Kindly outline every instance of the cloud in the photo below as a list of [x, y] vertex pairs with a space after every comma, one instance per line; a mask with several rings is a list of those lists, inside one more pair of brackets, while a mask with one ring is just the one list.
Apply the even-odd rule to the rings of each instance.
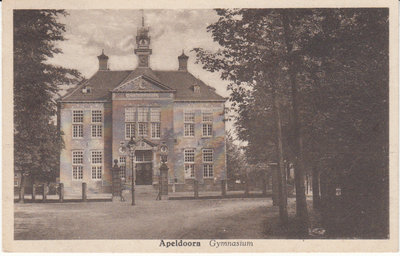
[[[137, 10], [66, 10], [71, 14], [66, 17], [60, 17], [60, 21], [67, 25], [65, 36], [68, 40], [57, 44], [65, 53], [57, 55], [49, 61], [55, 64], [77, 69], [83, 73], [86, 77], [90, 77], [98, 68], [98, 62], [97, 57], [103, 48], [109, 57], [110, 68], [114, 70], [121, 70], [134, 69], [137, 65], [137, 59], [134, 54], [136, 30], [141, 24], [141, 12]], [[151, 45], [153, 52], [150, 61], [152, 69], [167, 70], [176, 70], [178, 66], [177, 56], [181, 54], [182, 48], [189, 57], [189, 71], [210, 85], [216, 88], [218, 93], [224, 96], [228, 96], [226, 89], [226, 82], [221, 80], [218, 74], [205, 71], [199, 64], [194, 64], [195, 56], [190, 50], [196, 47], [201, 47], [212, 50], [219, 49], [218, 44], [212, 41], [211, 34], [206, 31], [206, 27], [219, 19], [214, 10], [200, 9], [173, 9], [169, 10], [144, 10], [145, 25], [150, 27]]]

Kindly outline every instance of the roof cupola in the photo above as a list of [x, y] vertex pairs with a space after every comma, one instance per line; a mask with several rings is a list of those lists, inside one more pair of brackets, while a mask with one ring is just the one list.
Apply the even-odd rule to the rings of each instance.
[[136, 43], [137, 47], [135, 48], [134, 52], [138, 57], [138, 63], [139, 61], [138, 67], [149, 67], [149, 57], [152, 53], [152, 49], [150, 49], [150, 44], [149, 27], [145, 27], [143, 12], [142, 13], [142, 26], [137, 29]]

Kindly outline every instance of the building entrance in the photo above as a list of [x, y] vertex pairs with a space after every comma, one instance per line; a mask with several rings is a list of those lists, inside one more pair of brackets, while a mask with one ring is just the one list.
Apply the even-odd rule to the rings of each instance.
[[152, 185], [153, 170], [153, 166], [152, 162], [153, 158], [153, 154], [151, 150], [137, 150], [136, 153], [136, 180], [135, 184], [138, 185]]

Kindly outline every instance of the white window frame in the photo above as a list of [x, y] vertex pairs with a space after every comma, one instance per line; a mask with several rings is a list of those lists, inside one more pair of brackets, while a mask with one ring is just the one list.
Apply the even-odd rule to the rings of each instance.
[[83, 137], [83, 124], [72, 124], [72, 138], [75, 139], [82, 139]]
[[211, 123], [203, 123], [202, 126], [202, 137], [212, 137], [213, 135], [213, 124]]
[[[136, 138], [136, 123], [134, 122], [126, 122], [125, 125], [125, 139], [129, 139], [128, 140], [132, 137]], [[128, 125], [129, 127], [129, 133], [127, 132], [128, 130]], [[132, 135], [133, 132], [133, 137]]]
[[203, 150], [202, 148], [202, 155], [203, 163], [213, 163], [214, 155], [213, 149], [208, 148], [204, 148]]
[[[71, 154], [72, 160], [71, 159], [72, 167], [72, 180], [82, 180], [83, 178], [83, 159], [84, 151], [82, 150], [73, 150]], [[74, 173], [76, 168], [76, 176]], [[79, 155], [75, 157], [74, 155]]]
[[150, 122], [161, 122], [161, 109], [159, 108], [151, 108], [150, 111]]
[[[100, 109], [92, 109], [91, 112], [91, 122], [94, 123], [103, 123], [103, 111]], [[99, 117], [98, 112], [100, 112], [100, 116]]]
[[91, 168], [91, 176], [92, 180], [102, 180], [102, 176], [103, 170], [101, 169], [103, 169], [102, 165], [92, 165]]
[[132, 107], [126, 107], [125, 110], [125, 114], [124, 112], [125, 118], [125, 122], [128, 123], [136, 122], [136, 117], [137, 115], [136, 108]]
[[[137, 132], [139, 137], [146, 137], [148, 136], [148, 132], [149, 128], [148, 130], [149, 126], [148, 128], [148, 122], [138, 122], [138, 132]], [[141, 125], [144, 125], [145, 127], [145, 129], [141, 130]], [[145, 131], [145, 133], [141, 133], [144, 131]]]
[[213, 121], [213, 112], [211, 111], [202, 111], [202, 122], [208, 123], [212, 123]]
[[151, 125], [151, 138], [154, 139], [160, 139], [161, 135], [161, 123], [159, 122], [152, 122]]
[[[75, 124], [83, 124], [84, 118], [84, 111], [81, 109], [73, 109], [72, 112], [72, 123]], [[80, 112], [81, 116], [82, 117], [78, 117], [82, 119], [81, 121], [75, 121], [75, 116], [76, 112]]]
[[91, 125], [91, 137], [94, 138], [102, 138], [103, 136], [103, 126], [100, 124], [95, 124]]
[[90, 156], [91, 162], [91, 179], [94, 180], [101, 180], [103, 175], [103, 163], [104, 159], [103, 152], [102, 150], [94, 150], [92, 151], [91, 152], [91, 158]]
[[214, 174], [213, 162], [214, 158], [214, 150], [209, 148], [204, 148], [206, 149], [202, 149], [202, 153], [203, 169], [203, 178], [213, 178]]
[[[73, 165], [83, 165], [83, 159], [84, 151], [82, 150], [73, 150], [72, 153], [72, 161], [71, 161]], [[76, 158], [74, 156], [75, 154]], [[77, 155], [79, 156], [76, 156]]]
[[148, 122], [149, 120], [149, 108], [147, 107], [140, 107], [137, 109], [137, 113], [138, 119], [137, 117], [137, 122], [142, 122], [140, 123]]
[[203, 111], [202, 114], [202, 137], [212, 137], [213, 135], [213, 112], [211, 111]]
[[[185, 178], [195, 178], [195, 155], [196, 153], [194, 148], [186, 148], [188, 149], [184, 149], [184, 168]], [[190, 175], [186, 175], [187, 170], [189, 170], [190, 168], [191, 172]]]
[[213, 164], [203, 164], [203, 178], [213, 178], [214, 176], [214, 171]]
[[184, 137], [194, 137], [195, 135], [195, 111], [193, 110], [187, 110], [183, 112], [184, 128]]
[[[74, 180], [78, 181], [83, 180], [83, 166], [81, 165], [73, 165], [72, 168], [72, 180]], [[76, 179], [74, 174], [75, 170], [75, 167], [76, 169]]]
[[[186, 179], [190, 178], [191, 179], [195, 178], [195, 166], [196, 165], [187, 163], [184, 165], [185, 177]], [[187, 170], [190, 170], [190, 174], [188, 175], [185, 174], [189, 171]]]
[[[92, 165], [103, 164], [103, 151], [101, 150], [94, 150], [92, 151], [91, 152], [91, 163]], [[100, 162], [99, 160], [100, 158]]]

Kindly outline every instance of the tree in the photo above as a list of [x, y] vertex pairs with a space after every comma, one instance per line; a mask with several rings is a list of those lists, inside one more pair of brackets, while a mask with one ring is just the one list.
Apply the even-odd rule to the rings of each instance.
[[[230, 99], [239, 114], [235, 122], [239, 138], [248, 142], [248, 159], [252, 161], [280, 160], [279, 154], [295, 164], [296, 212], [300, 236], [306, 235], [308, 230], [308, 216], [304, 185], [304, 175], [313, 173], [314, 184], [321, 187], [321, 200], [324, 224], [330, 233], [340, 232], [363, 237], [361, 230], [373, 234], [387, 234], [388, 220], [388, 14], [386, 9], [236, 9], [232, 10], [216, 10], [220, 17], [218, 21], [207, 28], [214, 40], [220, 44], [222, 49], [214, 53], [198, 48], [194, 49], [198, 59], [208, 71], [221, 71], [221, 77], [232, 82], [228, 87], [231, 93]], [[274, 113], [281, 113], [275, 109], [282, 110], [282, 150], [263, 151], [267, 145], [274, 144], [279, 150], [279, 130]], [[336, 188], [341, 188], [342, 197], [336, 195]], [[319, 191], [315, 190], [315, 198], [319, 201]], [[385, 223], [383, 229], [374, 223]], [[273, 104], [278, 94], [278, 105]], [[341, 226], [335, 219], [343, 220]], [[371, 191], [370, 186], [377, 188]]]
[[[238, 128], [239, 138], [249, 142], [247, 157], [253, 156], [253, 161], [266, 163], [269, 161], [280, 162], [279, 177], [285, 177], [283, 162], [283, 144], [281, 135], [280, 103], [270, 99], [275, 97], [278, 92], [286, 93], [285, 83], [279, 83], [287, 78], [280, 70], [287, 68], [287, 64], [278, 58], [284, 53], [285, 48], [281, 34], [284, 31], [279, 18], [279, 13], [274, 10], [261, 10], [243, 9], [239, 10], [216, 10], [221, 19], [207, 28], [212, 34], [213, 39], [224, 48], [215, 54], [199, 48], [195, 49], [198, 60], [202, 62], [204, 68], [210, 71], [221, 71], [221, 78], [233, 82], [227, 87], [231, 92], [231, 100], [239, 113], [236, 124]], [[286, 225], [287, 221], [286, 196], [286, 182], [282, 183], [280, 178], [280, 213], [282, 224]], [[274, 153], [268, 152], [270, 144], [275, 145]], [[275, 140], [277, 134], [279, 139]]]
[[240, 178], [245, 170], [246, 165], [246, 161], [245, 157], [238, 146], [234, 144], [234, 140], [232, 135], [231, 132], [228, 132], [226, 138], [226, 146], [227, 168], [227, 172], [228, 182], [229, 180], [228, 186], [233, 184], [236, 180], [238, 178]]
[[78, 82], [81, 77], [78, 71], [49, 64], [47, 60], [57, 54], [63, 52], [55, 46], [55, 42], [64, 40], [65, 26], [57, 21], [57, 16], [68, 14], [62, 10], [14, 10], [14, 16], [14, 166], [15, 170], [31, 176], [33, 183], [35, 179], [47, 182], [55, 178], [59, 165], [59, 153], [63, 143], [59, 132], [53, 120], [56, 113], [56, 104], [55, 99], [58, 95], [59, 86], [63, 84], [70, 84]]

